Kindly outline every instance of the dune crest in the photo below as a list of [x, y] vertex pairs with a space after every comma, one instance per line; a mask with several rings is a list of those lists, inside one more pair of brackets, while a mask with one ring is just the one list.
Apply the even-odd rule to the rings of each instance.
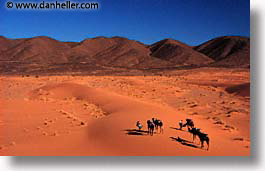
[[[8, 136], [0, 137], [0, 155], [72, 155], [77, 156], [96, 155], [141, 155], [145, 156], [156, 155], [182, 156], [197, 155], [220, 155], [249, 155], [250, 151], [249, 100], [232, 94], [224, 90], [227, 85], [239, 85], [244, 84], [249, 80], [248, 69], [225, 69], [200, 68], [191, 70], [173, 70], [163, 75], [121, 76], [57, 76], [23, 77], [9, 76], [1, 77], [0, 104], [5, 107], [1, 109], [0, 133]], [[192, 143], [192, 135], [185, 129], [179, 130], [178, 121], [190, 118], [194, 120], [195, 125], [210, 136], [210, 151], [200, 147], [198, 138]], [[163, 133], [155, 130], [153, 135], [148, 135], [146, 121], [155, 118], [163, 120]], [[138, 120], [144, 127], [139, 131], [136, 125]]]

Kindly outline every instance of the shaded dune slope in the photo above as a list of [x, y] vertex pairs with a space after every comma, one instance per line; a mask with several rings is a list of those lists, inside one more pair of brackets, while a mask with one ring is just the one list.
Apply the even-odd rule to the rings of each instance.
[[225, 90], [229, 93], [245, 97], [249, 97], [250, 95], [250, 83], [244, 83], [246, 84], [242, 84], [234, 86], [227, 87]]
[[[176, 110], [165, 106], [139, 101], [130, 97], [119, 95], [115, 93], [111, 93], [103, 89], [90, 88], [89, 86], [73, 83], [61, 83], [44, 86], [29, 93], [30, 100], [37, 101], [39, 96], [46, 95], [57, 100], [61, 100], [74, 98], [76, 102], [82, 102], [86, 101], [96, 105], [109, 114], [105, 117], [98, 119], [87, 121], [87, 125], [83, 129], [68, 136], [63, 137], [64, 141], [64, 145], [56, 143], [53, 148], [49, 148], [43, 153], [52, 154], [57, 154], [66, 155], [70, 153], [74, 155], [161, 155], [226, 155], [231, 153], [231, 149], [238, 154], [242, 154], [246, 153], [247, 149], [242, 149], [236, 142], [232, 142], [228, 139], [229, 135], [218, 128], [214, 127], [206, 120], [194, 117], [195, 122], [211, 136], [211, 150], [208, 151], [198, 148], [199, 145], [195, 144], [192, 148], [172, 140], [172, 137], [179, 136], [186, 140], [191, 140], [191, 135], [186, 131], [176, 131], [176, 129], [172, 129], [171, 126], [176, 126], [176, 120], [183, 119], [187, 116], [176, 115]], [[144, 125], [144, 130], [147, 129], [144, 121], [153, 117], [157, 117], [163, 120], [165, 130], [163, 134], [156, 134], [153, 136], [144, 136], [147, 135], [144, 131], [139, 136], [126, 134], [126, 133], [135, 131], [135, 121], [140, 120]], [[73, 151], [73, 144], [78, 144], [81, 148], [77, 148]], [[58, 148], [58, 150], [54, 151], [54, 148]], [[53, 141], [57, 141], [55, 138]]]
[[60, 84], [55, 84], [42, 87], [39, 88], [29, 93], [29, 95], [30, 99], [35, 100], [39, 99], [41, 97], [45, 96], [52, 99], [63, 100], [68, 99], [72, 99], [80, 101], [86, 101], [90, 103], [92, 103], [98, 106], [108, 113], [113, 113], [119, 111], [128, 110], [128, 111], [132, 108], [126, 108], [129, 106], [127, 105], [132, 106], [137, 103], [141, 103], [130, 98], [112, 93], [106, 91], [101, 89], [91, 88], [84, 85], [73, 83], [62, 83]]

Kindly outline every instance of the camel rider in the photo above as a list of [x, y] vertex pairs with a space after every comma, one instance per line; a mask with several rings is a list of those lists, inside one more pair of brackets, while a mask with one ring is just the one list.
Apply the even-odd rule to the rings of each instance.
[[179, 126], [180, 128], [178, 129], [182, 130], [183, 125], [183, 121], [181, 119], [179, 122]]
[[139, 122], [141, 121], [137, 121], [136, 123], [136, 127], [137, 126], [140, 131], [142, 127], [143, 127], [141, 123]]
[[194, 127], [194, 123], [192, 119], [186, 119], [186, 124], [184, 125], [188, 125], [186, 126], [193, 128]]

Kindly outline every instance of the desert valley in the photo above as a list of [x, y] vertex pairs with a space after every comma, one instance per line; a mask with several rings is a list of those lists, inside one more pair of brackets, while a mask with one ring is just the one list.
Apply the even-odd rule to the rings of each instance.
[[[130, 155], [155, 156], [241, 156], [250, 155], [250, 43], [249, 38], [236, 36], [226, 36], [213, 39], [197, 46], [191, 46], [173, 39], [165, 39], [150, 45], [120, 37], [98, 37], [85, 40], [81, 42], [61, 42], [48, 37], [42, 37], [11, 39], [0, 37], [0, 105], [0, 155], [50, 155], [99, 156], [103, 155], [112, 156], [126, 156]], [[179, 131], [179, 120], [192, 119], [196, 127], [209, 136], [210, 140], [209, 150], [202, 148], [198, 136], [193, 143], [192, 136], [186, 127]], [[163, 133], [156, 129], [153, 136], [148, 134], [146, 121], [156, 117], [163, 121]], [[136, 125], [137, 120], [142, 123], [143, 128], [139, 131]]]

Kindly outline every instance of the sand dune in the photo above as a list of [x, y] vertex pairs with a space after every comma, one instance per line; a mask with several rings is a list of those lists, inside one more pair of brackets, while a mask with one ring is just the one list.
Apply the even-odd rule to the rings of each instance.
[[[166, 76], [71, 76], [15, 77], [1, 77], [0, 98], [1, 109], [0, 132], [0, 155], [130, 155], [170, 155], [174, 156], [197, 155], [250, 155], [249, 119], [249, 100], [226, 92], [224, 87], [216, 85], [212, 86], [191, 83], [188, 81], [215, 83], [217, 79], [219, 83], [234, 82], [238, 84], [243, 84], [249, 79], [247, 70], [199, 69], [195, 70], [172, 71]], [[198, 139], [192, 143], [192, 137], [185, 127], [184, 131], [178, 130], [178, 121], [186, 118], [192, 118], [196, 126], [202, 129], [202, 131], [208, 133], [210, 138], [210, 150], [201, 149]], [[163, 134], [158, 131], [152, 136], [147, 134], [146, 121], [154, 116], [164, 121], [164, 130]], [[142, 131], [138, 131], [135, 125], [139, 119], [144, 126]], [[239, 75], [247, 76], [239, 80]]]

